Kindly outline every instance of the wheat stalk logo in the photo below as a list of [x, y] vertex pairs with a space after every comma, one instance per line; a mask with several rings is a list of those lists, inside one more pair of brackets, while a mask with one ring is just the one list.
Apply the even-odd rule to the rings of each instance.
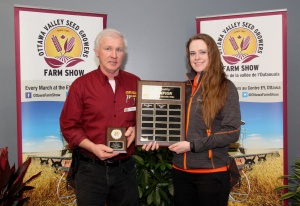
[[[243, 51], [246, 51], [249, 46], [251, 42], [251, 39], [249, 35], [242, 39], [240, 45], [238, 45], [236, 40], [234, 37], [230, 36], [229, 39], [230, 44], [234, 51], [236, 51], [237, 54], [235, 54], [231, 56], [223, 56], [223, 59], [229, 64], [235, 64], [241, 61], [244, 63], [248, 62], [257, 57], [259, 56], [252, 54], [243, 53]], [[241, 38], [240, 35], [239, 38]]]
[[71, 37], [70, 39], [67, 39], [64, 45], [65, 54], [66, 53], [71, 52], [75, 44], [75, 37]]
[[242, 51], [246, 50], [248, 47], [250, 43], [250, 36], [248, 36], [241, 41], [240, 47], [238, 46], [234, 37], [230, 36], [229, 40], [231, 45], [233, 48], [238, 54], [237, 53], [238, 57], [243, 58], [245, 55], [242, 54]]
[[52, 35], [51, 39], [55, 47], [57, 52], [60, 52], [61, 56], [62, 54], [61, 53], [62, 49], [60, 44], [58, 40], [56, 35]]

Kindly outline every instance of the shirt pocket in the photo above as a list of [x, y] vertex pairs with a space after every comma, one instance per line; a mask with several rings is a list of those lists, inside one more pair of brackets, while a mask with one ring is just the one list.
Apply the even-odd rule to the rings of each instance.
[[126, 114], [126, 121], [129, 122], [135, 122], [136, 114], [136, 98], [132, 97], [128, 97], [127, 99], [126, 97], [126, 102], [125, 106], [124, 111]]

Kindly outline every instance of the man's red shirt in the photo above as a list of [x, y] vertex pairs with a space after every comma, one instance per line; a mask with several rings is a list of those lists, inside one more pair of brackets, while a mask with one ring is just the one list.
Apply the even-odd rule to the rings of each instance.
[[[114, 93], [108, 79], [99, 68], [76, 79], [72, 84], [68, 93], [60, 118], [60, 125], [62, 134], [68, 143], [70, 148], [74, 148], [79, 145], [80, 142], [87, 138], [95, 144], [106, 144], [106, 127], [127, 127], [135, 126], [136, 120], [136, 112], [131, 109], [136, 107], [137, 82], [140, 78], [130, 73], [120, 70], [119, 75], [115, 77], [116, 88]], [[133, 142], [127, 150], [127, 154], [120, 154], [112, 159], [122, 159], [130, 155], [134, 152], [135, 146]], [[81, 151], [92, 156], [94, 155], [85, 150]], [[127, 112], [127, 108], [131, 108]]]

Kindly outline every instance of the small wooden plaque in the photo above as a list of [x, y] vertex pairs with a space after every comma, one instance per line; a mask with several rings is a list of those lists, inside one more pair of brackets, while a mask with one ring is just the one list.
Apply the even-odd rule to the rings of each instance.
[[127, 139], [125, 136], [126, 128], [118, 128], [111, 127], [107, 128], [107, 136], [106, 143], [107, 141], [107, 146], [111, 148], [115, 151], [121, 153], [127, 153]]

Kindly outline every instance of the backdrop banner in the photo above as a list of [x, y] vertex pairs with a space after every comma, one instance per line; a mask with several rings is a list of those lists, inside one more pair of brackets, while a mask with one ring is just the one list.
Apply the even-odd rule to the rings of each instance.
[[56, 10], [51, 9], [31, 8], [19, 6], [15, 6], [14, 10], [15, 14], [15, 33], [17, 93], [17, 107], [19, 164], [26, 159], [28, 155], [45, 156], [61, 156], [65, 146], [63, 138], [60, 133], [59, 116], [71, 83], [78, 77], [92, 70], [96, 69], [98, 65], [97, 60], [94, 54], [94, 41], [98, 33], [106, 27], [107, 15], [102, 14]]
[[[212, 36], [218, 45], [225, 72], [230, 80], [234, 82], [238, 90], [239, 94], [242, 117], [242, 123], [239, 149], [230, 151], [229, 153], [244, 164], [248, 163], [253, 166], [262, 160], [271, 161], [273, 156], [281, 156], [275, 160], [281, 162], [279, 175], [269, 168], [265, 166], [261, 174], [270, 175], [269, 180], [276, 182], [279, 176], [287, 173], [287, 82], [286, 78], [287, 68], [287, 39], [286, 10], [277, 10], [275, 11], [268, 11], [201, 17], [196, 17], [196, 27], [197, 33], [206, 33]], [[259, 185], [258, 177], [254, 175], [254, 180], [250, 180], [251, 188], [270, 187], [268, 191], [264, 189], [264, 199], [273, 198], [268, 196], [270, 190], [274, 195], [273, 186]], [[245, 205], [264, 205], [259, 197], [250, 194]], [[275, 201], [279, 199], [275, 197]]]

